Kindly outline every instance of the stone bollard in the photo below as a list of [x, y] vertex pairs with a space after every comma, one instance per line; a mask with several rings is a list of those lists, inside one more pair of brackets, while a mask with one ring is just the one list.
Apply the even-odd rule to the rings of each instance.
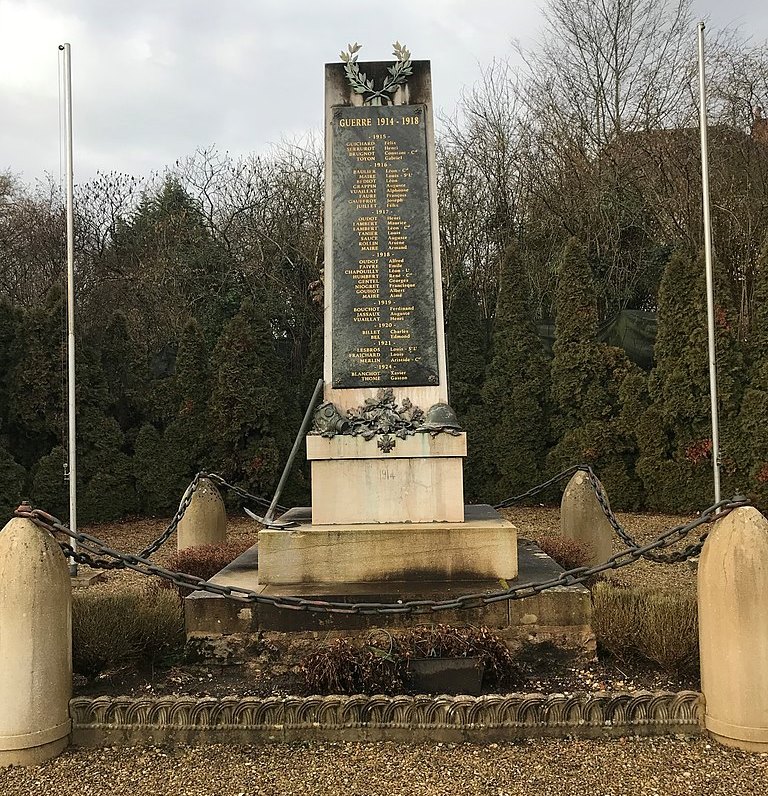
[[587, 474], [583, 471], [577, 471], [570, 480], [563, 494], [561, 505], [560, 519], [561, 535], [582, 545], [591, 552], [587, 564], [591, 566], [603, 563], [612, 555], [612, 544], [613, 530], [594, 493]]
[[742, 507], [732, 511], [715, 524], [704, 545], [698, 568], [698, 601], [701, 684], [706, 703], [705, 725], [710, 734], [721, 743], [750, 751], [768, 753], [768, 521], [755, 507]]
[[224, 502], [218, 490], [210, 480], [201, 478], [195, 491], [192, 496], [190, 504], [178, 525], [177, 536], [177, 550], [208, 545], [223, 544], [226, 540], [227, 517]]
[[7, 523], [0, 534], [0, 765], [37, 765], [59, 754], [68, 745], [71, 728], [69, 709], [72, 685], [71, 624], [72, 597], [68, 564], [59, 546], [50, 534], [40, 529], [30, 519], [14, 518]]

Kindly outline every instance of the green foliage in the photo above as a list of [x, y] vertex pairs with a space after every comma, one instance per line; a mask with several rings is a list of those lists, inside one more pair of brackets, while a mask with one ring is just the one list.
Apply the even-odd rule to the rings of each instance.
[[69, 503], [69, 488], [64, 478], [65, 450], [60, 446], [55, 446], [50, 453], [40, 458], [33, 471], [32, 486], [32, 501], [34, 506], [45, 510], [64, 521], [68, 521]]
[[505, 252], [501, 262], [493, 342], [493, 354], [482, 390], [482, 407], [473, 418], [471, 430], [476, 436], [481, 470], [486, 477], [484, 495], [494, 501], [519, 493], [542, 480], [544, 462], [549, 441], [549, 431], [547, 414], [549, 386], [549, 364], [529, 311], [529, 304], [522, 265], [514, 247], [510, 245]]
[[78, 476], [78, 515], [82, 522], [89, 522], [118, 519], [137, 511], [131, 461], [123, 449], [124, 437], [116, 420], [95, 407], [84, 407], [79, 414], [78, 429], [79, 444], [77, 470]]
[[156, 666], [182, 655], [185, 639], [182, 607], [175, 592], [150, 587], [140, 591], [125, 591], [105, 593], [98, 591], [78, 591], [73, 594], [72, 619], [72, 655], [74, 672], [90, 677], [131, 666], [136, 667]]
[[[202, 469], [210, 467], [211, 433], [207, 403], [211, 390], [211, 375], [207, 344], [201, 327], [193, 318], [184, 327], [176, 360], [175, 389], [178, 409], [165, 432], [165, 444], [169, 461], [173, 463], [169, 468], [177, 478], [188, 483], [194, 475]], [[183, 489], [185, 484], [177, 484], [175, 489]]]
[[276, 485], [285, 456], [290, 445], [290, 421], [295, 414], [290, 400], [282, 392], [287, 379], [284, 368], [275, 350], [275, 344], [268, 318], [251, 300], [246, 300], [237, 314], [225, 327], [214, 351], [215, 369], [210, 404], [211, 419], [217, 429], [216, 454], [226, 477], [258, 493], [269, 493]]
[[105, 377], [105, 384], [110, 411], [117, 421], [123, 433], [130, 433], [139, 422], [142, 414], [142, 401], [141, 390], [149, 376], [146, 365], [146, 353], [134, 336], [125, 314], [118, 309], [110, 317], [103, 334], [100, 346], [101, 367]]
[[[637, 466], [646, 490], [650, 507], [685, 512], [711, 504], [713, 498], [711, 425], [708, 368], [707, 314], [704, 264], [702, 256], [696, 259], [677, 251], [670, 260], [662, 280], [659, 296], [657, 338], [655, 348], [655, 366], [649, 378], [650, 405], [637, 421], [637, 437], [640, 449]], [[723, 494], [733, 493], [742, 477], [738, 413], [744, 387], [744, 366], [733, 300], [721, 267], [715, 264], [715, 315], [719, 406], [723, 468]]]
[[753, 299], [754, 308], [747, 349], [749, 359], [748, 374], [748, 385], [743, 397], [739, 419], [741, 446], [740, 451], [748, 469], [749, 496], [755, 501], [763, 513], [768, 512], [768, 243], [766, 243], [757, 265]]
[[552, 397], [556, 407], [556, 418], [553, 424], [558, 438], [547, 459], [551, 471], [562, 470], [576, 462], [594, 466], [616, 506], [633, 507], [640, 505], [642, 498], [641, 486], [634, 472], [635, 450], [632, 433], [627, 433], [626, 422], [622, 423], [620, 393], [623, 382], [629, 377], [638, 378], [639, 370], [620, 349], [597, 342], [598, 318], [593, 278], [585, 252], [577, 240], [571, 239], [566, 245], [559, 264], [555, 303], [557, 312], [551, 369]]
[[18, 464], [8, 451], [0, 443], [0, 482], [1, 486], [0, 491], [0, 530], [12, 516], [15, 510], [26, 495], [25, 491], [27, 476], [26, 470]]
[[136, 438], [132, 460], [132, 470], [139, 510], [150, 515], [170, 515], [175, 509], [186, 487], [179, 460], [173, 455], [164, 435], [148, 422], [141, 427]]
[[60, 288], [56, 286], [48, 295], [44, 304], [25, 309], [19, 322], [17, 344], [19, 353], [11, 378], [11, 388], [8, 413], [10, 450], [23, 466], [30, 468], [61, 439], [64, 412], [62, 402], [64, 386], [62, 382], [65, 326], [64, 305]]
[[19, 337], [20, 332], [21, 314], [6, 298], [0, 296], [0, 374], [5, 374], [4, 378], [0, 380], [0, 435], [7, 426], [7, 422], [14, 384], [8, 376], [13, 373], [18, 365], [20, 355], [19, 346], [20, 342]]
[[450, 403], [460, 420], [464, 419], [472, 407], [480, 403], [481, 399], [480, 393], [485, 376], [486, 349], [487, 349], [484, 323], [477, 297], [470, 280], [462, 277], [455, 288], [446, 320], [446, 344], [448, 359], [448, 369], [450, 384]]

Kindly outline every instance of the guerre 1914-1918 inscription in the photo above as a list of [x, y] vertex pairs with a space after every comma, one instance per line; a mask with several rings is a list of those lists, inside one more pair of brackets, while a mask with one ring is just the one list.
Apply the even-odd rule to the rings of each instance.
[[425, 105], [334, 107], [332, 118], [332, 219], [333, 273], [332, 313], [333, 323], [333, 386], [338, 388], [434, 385], [438, 383], [437, 341], [425, 122]]

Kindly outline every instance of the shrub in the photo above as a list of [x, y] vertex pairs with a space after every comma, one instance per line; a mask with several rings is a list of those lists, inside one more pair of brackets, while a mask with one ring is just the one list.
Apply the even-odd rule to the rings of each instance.
[[484, 685], [500, 685], [515, 682], [520, 675], [513, 656], [501, 637], [484, 627], [453, 627], [445, 625], [437, 625], [429, 627], [418, 627], [407, 631], [397, 638], [398, 651], [406, 662], [414, 657], [479, 657], [484, 665]]
[[341, 638], [334, 641], [327, 647], [309, 655], [302, 660], [301, 667], [307, 691], [311, 693], [337, 693], [342, 694], [375, 693], [392, 694], [401, 692], [405, 689], [403, 665], [392, 654], [378, 647], [358, 648], [350, 640]]
[[696, 595], [692, 593], [652, 589], [622, 587], [602, 581], [593, 588], [593, 615], [592, 624], [599, 646], [621, 661], [643, 661], [671, 674], [694, 671], [698, 664], [698, 629]]
[[141, 591], [127, 591], [116, 593], [94, 591], [74, 592], [72, 627], [73, 635], [73, 668], [76, 673], [91, 677], [103, 672], [134, 666], [141, 668], [155, 665], [182, 653], [185, 639], [182, 609], [175, 594], [149, 587]]
[[593, 552], [589, 546], [561, 536], [541, 536], [537, 541], [538, 546], [560, 566], [565, 570], [568, 570], [588, 565]]
[[252, 546], [250, 542], [244, 541], [231, 541], [218, 545], [207, 545], [188, 548], [174, 553], [168, 558], [168, 568], [175, 571], [181, 572], [208, 580], [215, 575], [236, 558]]
[[307, 656], [301, 663], [307, 691], [314, 693], [376, 693], [393, 694], [407, 691], [409, 661], [414, 658], [433, 657], [479, 657], [485, 666], [484, 681], [485, 685], [500, 685], [516, 682], [519, 677], [519, 670], [512, 655], [500, 637], [486, 628], [435, 626], [413, 628], [394, 637], [384, 630], [376, 639], [369, 637], [367, 645], [357, 646], [348, 639], [337, 639], [329, 646]]

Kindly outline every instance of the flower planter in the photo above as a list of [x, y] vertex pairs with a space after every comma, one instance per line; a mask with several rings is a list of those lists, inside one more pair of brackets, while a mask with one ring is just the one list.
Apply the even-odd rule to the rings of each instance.
[[479, 695], [481, 691], [484, 666], [481, 658], [465, 657], [428, 657], [426, 658], [414, 658], [409, 661], [408, 674], [411, 688], [420, 693], [435, 693], [455, 695]]

